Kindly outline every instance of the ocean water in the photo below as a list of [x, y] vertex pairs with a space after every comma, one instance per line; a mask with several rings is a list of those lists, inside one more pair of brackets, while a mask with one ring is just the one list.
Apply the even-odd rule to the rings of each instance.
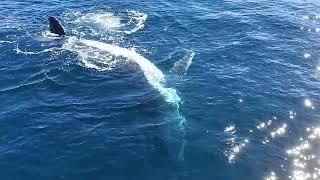
[[[162, 0], [158, 1], [72, 0], [0, 0], [0, 180], [52, 180], [63, 179], [72, 180], [209, 180], [216, 179], [231, 180], [320, 179], [320, 18], [320, 0], [254, 0], [178, 1]], [[48, 33], [47, 16], [56, 16], [61, 22], [69, 35], [60, 38]]]

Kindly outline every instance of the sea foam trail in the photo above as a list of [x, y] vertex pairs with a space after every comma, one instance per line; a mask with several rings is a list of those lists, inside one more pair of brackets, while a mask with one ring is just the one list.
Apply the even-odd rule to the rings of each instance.
[[[118, 63], [119, 59], [126, 59], [137, 63], [143, 72], [145, 77], [150, 85], [159, 91], [166, 101], [177, 106], [178, 107], [180, 103], [181, 99], [174, 88], [169, 88], [164, 86], [165, 81], [165, 77], [161, 70], [157, 68], [154, 64], [133, 50], [128, 49], [117, 46], [110, 44], [105, 43], [91, 40], [80, 39], [74, 38], [69, 38], [68, 42], [62, 46], [66, 49], [77, 52], [79, 54], [82, 61], [86, 67], [96, 69], [100, 71], [109, 70], [113, 67]], [[92, 61], [87, 57], [98, 57], [95, 60], [99, 59], [101, 61], [98, 63]], [[108, 66], [100, 66], [103, 64]]]

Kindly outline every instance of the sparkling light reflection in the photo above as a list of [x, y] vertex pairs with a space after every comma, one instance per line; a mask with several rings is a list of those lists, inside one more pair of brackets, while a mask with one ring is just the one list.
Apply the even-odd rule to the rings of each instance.
[[241, 139], [239, 138], [235, 135], [236, 131], [236, 127], [233, 125], [232, 125], [225, 128], [224, 131], [226, 133], [231, 137], [227, 139], [227, 143], [228, 147], [225, 151], [225, 154], [228, 159], [229, 163], [233, 163], [236, 161], [234, 161], [237, 155], [246, 147], [249, 142], [249, 140], [247, 139]]
[[[311, 54], [309, 53], [305, 53], [304, 56], [305, 59], [307, 59], [311, 57]], [[307, 31], [312, 31], [310, 29]]]
[[275, 173], [276, 172], [271, 172], [269, 176], [264, 179], [267, 180], [277, 180], [278, 179]]
[[285, 134], [288, 126], [287, 125], [285, 122], [283, 125], [274, 131], [273, 130], [270, 134], [272, 138], [274, 138], [281, 135]]
[[287, 150], [287, 153], [290, 159], [291, 164], [292, 168], [291, 170], [291, 174], [288, 179], [297, 180], [303, 180], [320, 179], [320, 175], [319, 160], [317, 156], [318, 156], [319, 152], [317, 148], [320, 144], [319, 145], [320, 135], [320, 127], [315, 128], [313, 127], [311, 128], [306, 128], [307, 136], [307, 138], [303, 139], [304, 138], [300, 138], [301, 143], [296, 146], [292, 148]]
[[304, 105], [308, 108], [315, 109], [315, 108], [311, 100], [309, 99], [305, 99], [304, 101]]

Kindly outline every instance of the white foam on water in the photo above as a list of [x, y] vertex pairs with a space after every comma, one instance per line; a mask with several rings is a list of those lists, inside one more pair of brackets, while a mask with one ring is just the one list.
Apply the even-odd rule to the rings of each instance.
[[62, 47], [68, 50], [73, 51], [78, 53], [83, 64], [88, 68], [93, 68], [100, 71], [110, 70], [114, 68], [120, 63], [127, 61], [132, 61], [139, 65], [139, 66], [143, 72], [145, 77], [150, 85], [159, 91], [166, 101], [177, 106], [178, 106], [181, 100], [174, 88], [169, 88], [164, 85], [165, 81], [165, 77], [161, 70], [157, 68], [154, 64], [133, 50], [124, 48], [110, 44], [105, 43], [91, 40], [79, 39], [73, 37], [69, 38], [67, 43]]
[[14, 41], [0, 40], [0, 47], [5, 46], [8, 44], [12, 44], [17, 42]]
[[128, 12], [129, 16], [129, 20], [128, 23], [125, 24], [128, 26], [131, 24], [133, 24], [136, 26], [130, 30], [125, 30], [124, 33], [129, 34], [134, 33], [141, 29], [143, 29], [145, 25], [144, 24], [147, 19], [148, 15], [144, 13], [137, 11], [132, 10]]
[[44, 38], [53, 39], [61, 39], [61, 38], [58, 34], [52, 33], [48, 30], [46, 31], [45, 31], [41, 33]]
[[0, 39], [0, 43], [9, 43], [10, 44], [15, 42], [13, 41], [1, 40]]
[[116, 29], [124, 25], [122, 24], [121, 23], [121, 18], [114, 16], [112, 13], [108, 12], [100, 12], [96, 13], [89, 13], [82, 15], [81, 15], [77, 18], [75, 22], [82, 24], [93, 25], [97, 26], [101, 28], [114, 29]]
[[81, 34], [82, 28], [89, 28], [93, 35], [101, 35], [106, 33], [110, 31], [115, 32], [130, 34], [137, 32], [139, 30], [144, 28], [144, 24], [147, 19], [148, 15], [139, 11], [129, 10], [124, 13], [116, 14], [109, 12], [101, 11], [86, 13], [77, 12], [73, 12], [65, 13], [65, 20], [69, 23], [76, 24], [79, 29], [78, 32], [73, 32], [76, 34]]
[[190, 51], [180, 60], [175, 62], [173, 67], [170, 70], [170, 72], [174, 73], [181, 76], [185, 76], [191, 64], [195, 54], [194, 51]]
[[41, 51], [22, 51], [19, 47], [17, 43], [15, 50], [17, 54], [32, 55], [36, 55], [49, 52], [53, 52], [57, 50], [58, 50], [60, 49], [55, 47], [51, 48], [45, 49]]

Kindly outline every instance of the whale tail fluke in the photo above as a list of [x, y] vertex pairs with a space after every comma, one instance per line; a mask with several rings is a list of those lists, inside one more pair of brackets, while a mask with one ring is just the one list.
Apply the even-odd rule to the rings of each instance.
[[65, 29], [63, 27], [60, 23], [55, 17], [50, 16], [48, 17], [49, 25], [49, 31], [52, 33], [56, 34], [60, 36], [66, 35]]

